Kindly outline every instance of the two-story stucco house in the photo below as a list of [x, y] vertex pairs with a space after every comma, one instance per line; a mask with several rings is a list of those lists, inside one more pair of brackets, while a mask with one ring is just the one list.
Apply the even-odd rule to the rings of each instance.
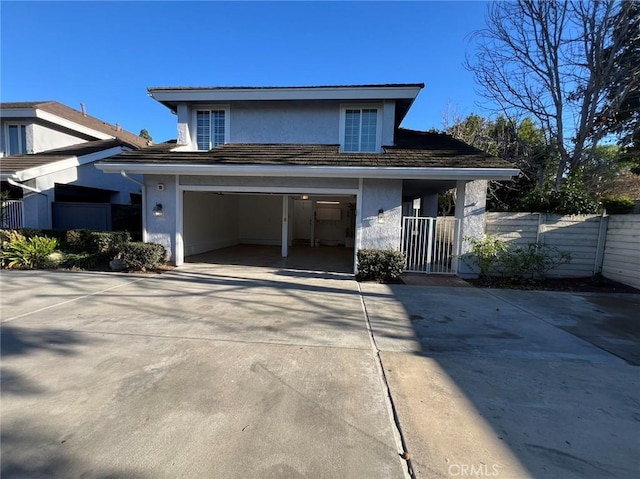
[[10, 223], [5, 221], [9, 227], [111, 229], [111, 205], [130, 205], [141, 192], [140, 186], [121, 177], [105, 174], [94, 167], [95, 162], [123, 152], [148, 146], [147, 140], [92, 116], [54, 101], [37, 102], [0, 103], [0, 177], [3, 191], [9, 190], [16, 201], [15, 205], [20, 207]]
[[[511, 165], [445, 135], [407, 130], [399, 127], [424, 84], [389, 84], [377, 85], [290, 87], [181, 87], [149, 88], [149, 95], [177, 115], [177, 141], [122, 154], [96, 164], [102, 171], [126, 175], [143, 174], [144, 240], [165, 244], [175, 265], [182, 264], [188, 256], [241, 244], [274, 245], [278, 254], [286, 258], [292, 246], [352, 248], [353, 257], [360, 248], [408, 249], [413, 256], [427, 257], [428, 235], [434, 236], [437, 228], [431, 223], [424, 227], [408, 222], [410, 216], [436, 217], [438, 193], [457, 187], [455, 234], [447, 252], [454, 273], [459, 271], [454, 258], [460, 250], [460, 237], [482, 234], [487, 179], [507, 179], [518, 173]], [[418, 246], [414, 237], [426, 239]]]

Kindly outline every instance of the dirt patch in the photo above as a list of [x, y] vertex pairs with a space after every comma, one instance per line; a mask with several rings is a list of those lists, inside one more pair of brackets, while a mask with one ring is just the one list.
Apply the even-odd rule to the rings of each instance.
[[619, 293], [640, 294], [640, 290], [624, 284], [601, 277], [586, 277], [584, 278], [550, 278], [543, 280], [521, 280], [494, 278], [489, 281], [482, 279], [464, 280], [474, 287], [528, 290], [561, 291], [572, 292], [603, 293]]

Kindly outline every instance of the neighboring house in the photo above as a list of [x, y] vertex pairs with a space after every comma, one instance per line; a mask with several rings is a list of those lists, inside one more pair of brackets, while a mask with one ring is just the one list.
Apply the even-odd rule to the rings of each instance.
[[124, 152], [148, 146], [147, 140], [113, 125], [54, 101], [38, 102], [0, 103], [0, 177], [3, 191], [9, 190], [14, 201], [7, 204], [5, 226], [20, 226], [36, 228], [75, 228], [112, 229], [112, 205], [129, 205], [140, 201], [141, 186], [124, 178], [105, 174], [95, 168], [94, 162]]
[[[407, 130], [399, 127], [424, 84], [296, 87], [183, 87], [149, 88], [149, 94], [177, 115], [178, 141], [124, 153], [96, 164], [104, 172], [143, 175], [143, 238], [166, 246], [175, 265], [182, 264], [186, 256], [240, 244], [278, 245], [287, 257], [290, 245], [329, 245], [360, 248], [388, 248], [404, 250], [424, 263], [446, 255], [447, 272], [463, 272], [462, 263], [457, 261], [461, 238], [483, 234], [486, 181], [508, 179], [519, 173], [510, 164], [445, 135]], [[444, 233], [444, 227], [429, 220], [419, 223], [409, 217], [436, 217], [438, 193], [457, 187], [457, 206], [450, 238], [442, 251], [436, 251], [430, 240]]]

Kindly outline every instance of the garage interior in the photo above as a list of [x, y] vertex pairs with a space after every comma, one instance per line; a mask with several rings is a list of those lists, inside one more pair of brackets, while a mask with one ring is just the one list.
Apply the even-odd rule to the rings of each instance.
[[[183, 238], [185, 262], [195, 263], [232, 264], [351, 273], [353, 269], [354, 257], [356, 196], [308, 195], [303, 193], [294, 195], [197, 191], [185, 191], [183, 199]], [[287, 239], [283, 249], [283, 238]]]

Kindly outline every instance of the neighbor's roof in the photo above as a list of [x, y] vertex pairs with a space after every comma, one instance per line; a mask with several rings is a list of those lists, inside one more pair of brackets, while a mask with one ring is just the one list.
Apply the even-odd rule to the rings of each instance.
[[33, 102], [6, 102], [0, 103], [0, 110], [3, 110], [3, 115], [4, 118], [11, 118], [11, 113], [4, 110], [35, 109], [43, 111], [105, 134], [126, 142], [139, 148], [148, 146], [147, 140], [123, 129], [118, 130], [117, 126], [108, 123], [90, 115], [85, 115], [81, 112], [56, 101], [35, 101]]
[[102, 163], [116, 164], [199, 165], [246, 165], [259, 166], [264, 165], [313, 166], [443, 168], [514, 168], [511, 163], [497, 158], [444, 134], [422, 132], [400, 129], [396, 133], [396, 145], [383, 147], [385, 153], [345, 153], [339, 151], [339, 145], [297, 144], [264, 144], [232, 143], [221, 145], [209, 151], [170, 151], [177, 146], [175, 141], [160, 144], [140, 150], [126, 152], [103, 161]]
[[0, 158], [0, 174], [6, 175], [42, 166], [76, 157], [82, 157], [94, 153], [119, 147], [130, 148], [135, 148], [135, 146], [117, 139], [112, 139], [108, 140], [99, 140], [87, 142], [34, 154], [13, 155], [6, 157]]

